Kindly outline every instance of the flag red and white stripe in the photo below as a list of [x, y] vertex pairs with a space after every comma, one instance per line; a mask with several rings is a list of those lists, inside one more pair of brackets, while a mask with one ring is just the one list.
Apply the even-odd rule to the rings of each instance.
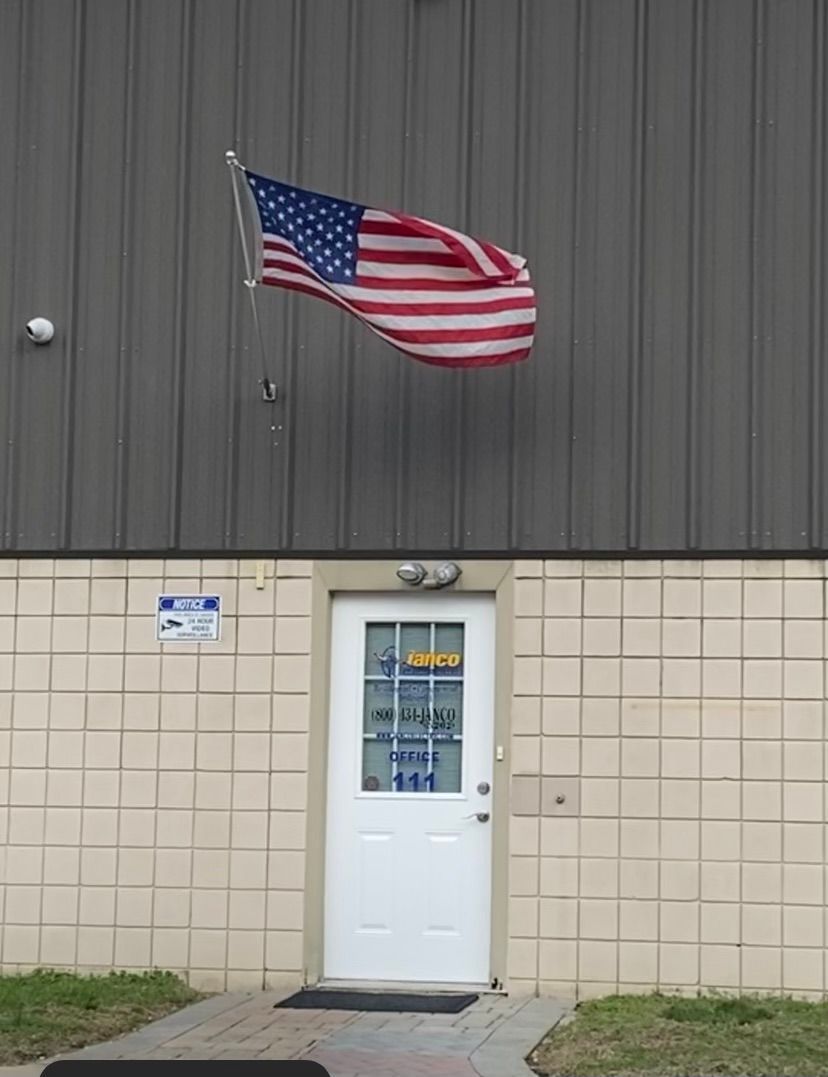
[[356, 231], [357, 255], [352, 281], [345, 282], [316, 271], [306, 253], [286, 235], [266, 229], [263, 218], [260, 281], [265, 284], [292, 289], [328, 300], [360, 319], [390, 345], [423, 362], [452, 367], [483, 367], [525, 360], [532, 348], [536, 313], [535, 295], [524, 258], [440, 225], [407, 215], [364, 208]]

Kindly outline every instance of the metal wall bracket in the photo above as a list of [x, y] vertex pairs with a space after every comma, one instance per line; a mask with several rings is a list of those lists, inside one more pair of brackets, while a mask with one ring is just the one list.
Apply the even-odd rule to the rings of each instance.
[[264, 402], [273, 403], [278, 400], [278, 389], [276, 385], [267, 378], [262, 378], [259, 382], [262, 388], [262, 398]]

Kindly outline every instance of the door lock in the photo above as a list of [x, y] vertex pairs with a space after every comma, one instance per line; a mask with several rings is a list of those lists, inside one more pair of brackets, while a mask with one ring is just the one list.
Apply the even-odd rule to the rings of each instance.
[[485, 823], [489, 821], [490, 817], [490, 812], [481, 811], [479, 812], [475, 812], [463, 818], [470, 819], [474, 818], [481, 823]]
[[481, 781], [477, 787], [477, 791], [479, 795], [487, 795], [490, 791], [491, 788], [489, 783], [485, 781]]

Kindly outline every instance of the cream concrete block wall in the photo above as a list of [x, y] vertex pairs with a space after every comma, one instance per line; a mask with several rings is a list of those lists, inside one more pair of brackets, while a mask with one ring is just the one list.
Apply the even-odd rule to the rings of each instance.
[[[1, 966], [7, 970], [44, 966], [89, 969], [161, 967], [189, 972], [192, 983], [207, 988], [250, 988], [301, 981], [309, 676], [311, 563], [266, 561], [264, 587], [256, 588], [256, 561], [0, 560], [0, 854], [3, 858]], [[153, 609], [160, 592], [220, 593], [223, 600], [222, 641], [214, 644], [156, 644]]]
[[826, 989], [825, 566], [821, 560], [591, 561], [516, 562], [516, 616], [512, 742], [509, 975], [515, 989], [585, 996], [620, 991], [719, 989], [821, 996]]

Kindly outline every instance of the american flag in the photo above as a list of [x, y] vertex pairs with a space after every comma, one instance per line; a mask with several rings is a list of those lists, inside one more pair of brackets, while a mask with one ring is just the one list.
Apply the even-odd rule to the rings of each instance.
[[421, 361], [444, 366], [469, 367], [498, 365], [526, 359], [532, 347], [536, 313], [535, 298], [524, 258], [441, 225], [400, 213], [388, 212], [294, 187], [244, 170], [262, 225], [259, 278], [263, 284], [289, 288], [328, 300], [355, 315], [392, 346]]

